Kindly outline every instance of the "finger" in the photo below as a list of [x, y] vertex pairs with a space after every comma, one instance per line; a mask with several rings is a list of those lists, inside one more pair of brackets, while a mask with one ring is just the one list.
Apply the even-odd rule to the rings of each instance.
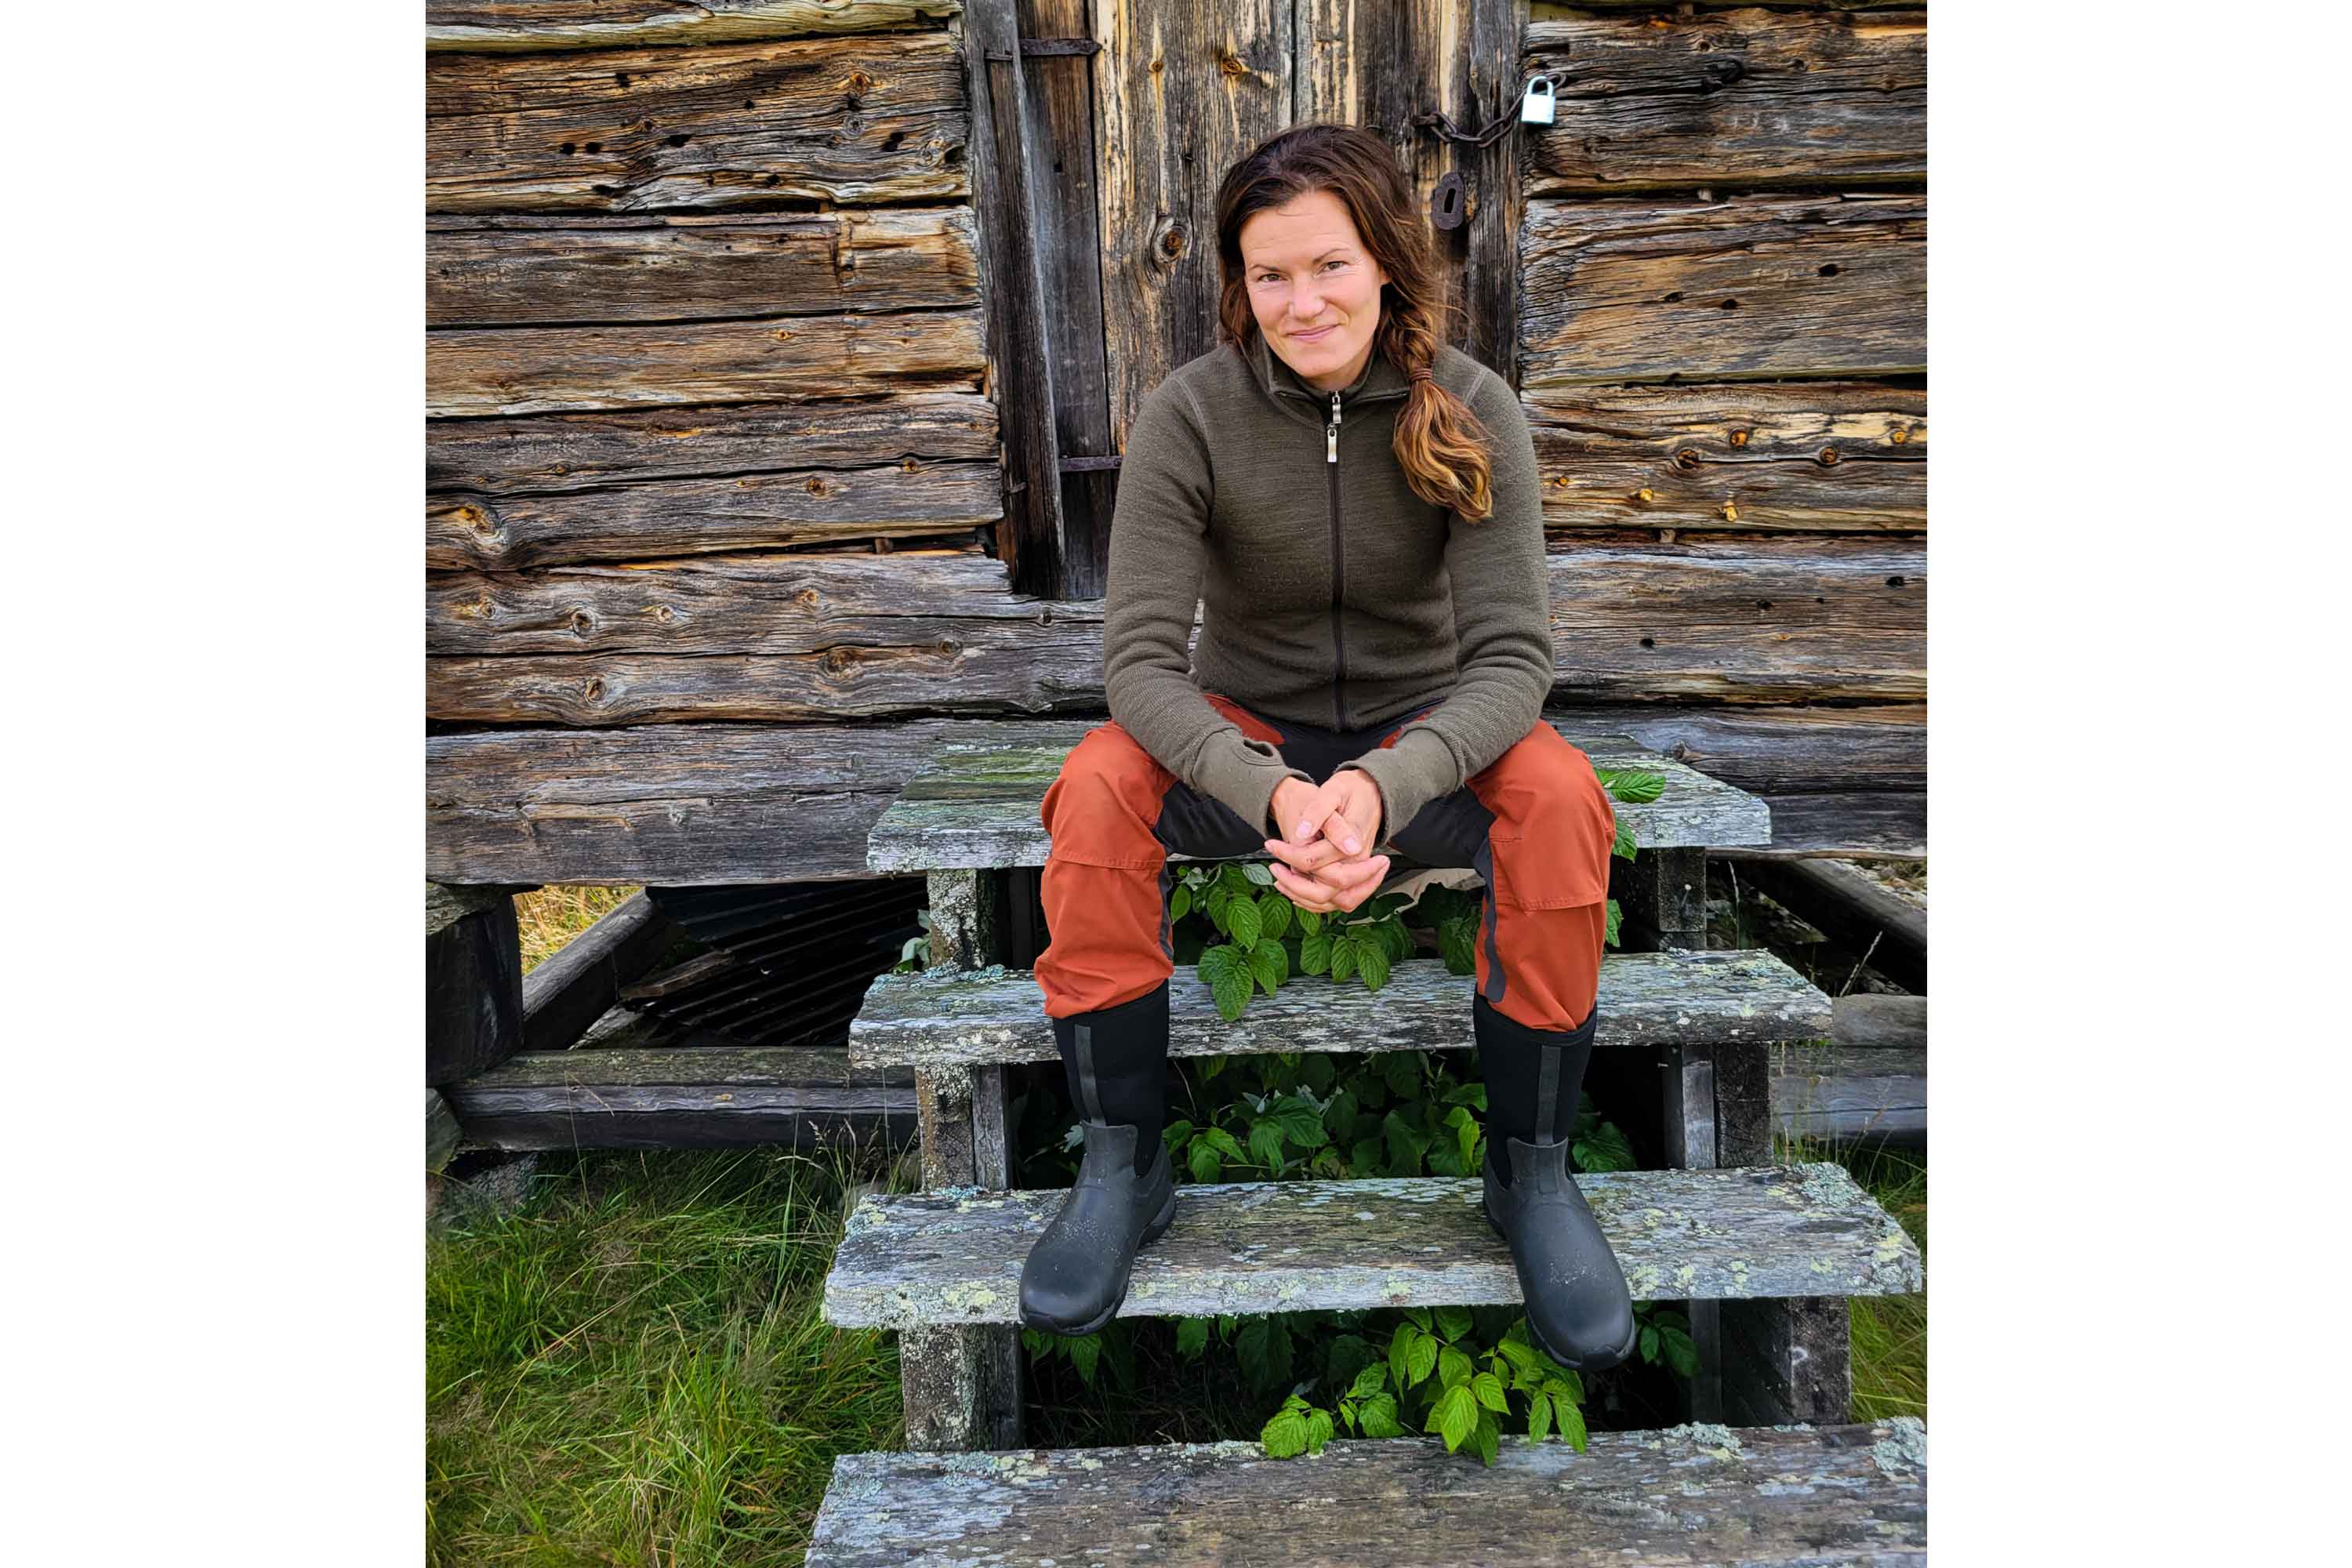
[[1272, 868], [1278, 889], [1297, 907], [1320, 912], [1331, 912], [1334, 908], [1330, 899], [1329, 890], [1312, 879], [1291, 871], [1285, 866], [1277, 865]]
[[1316, 881], [1328, 894], [1336, 896], [1356, 893], [1360, 899], [1377, 887], [1385, 877], [1389, 863], [1388, 857], [1375, 856], [1361, 861], [1340, 862], [1316, 874]]
[[1336, 803], [1330, 804], [1317, 826], [1324, 837], [1336, 845], [1344, 855], [1354, 856], [1361, 852], [1362, 845], [1359, 826], [1339, 809]]
[[1286, 863], [1292, 868], [1303, 873], [1310, 873], [1341, 858], [1339, 849], [1325, 839], [1319, 838], [1303, 847], [1293, 845], [1286, 838], [1264, 841], [1268, 854]]
[[1335, 900], [1343, 910], [1353, 910], [1373, 895], [1383, 879], [1386, 870], [1384, 866], [1381, 872], [1365, 878], [1351, 887], [1334, 895]]

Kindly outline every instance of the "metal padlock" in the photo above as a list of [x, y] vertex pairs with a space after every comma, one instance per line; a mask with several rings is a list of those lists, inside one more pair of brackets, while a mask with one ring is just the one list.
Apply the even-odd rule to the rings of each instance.
[[1554, 122], [1556, 102], [1553, 79], [1548, 77], [1537, 77], [1528, 83], [1523, 98], [1520, 119], [1521, 123], [1547, 125]]

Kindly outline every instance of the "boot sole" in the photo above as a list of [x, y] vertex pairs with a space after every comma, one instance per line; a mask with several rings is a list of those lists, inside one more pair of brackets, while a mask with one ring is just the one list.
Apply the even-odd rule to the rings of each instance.
[[[1548, 1342], [1539, 1331], [1532, 1315], [1527, 1315], [1526, 1321], [1528, 1333], [1538, 1347], [1556, 1363], [1570, 1370], [1580, 1373], [1607, 1370], [1622, 1363], [1631, 1357], [1638, 1342], [1640, 1327], [1638, 1320], [1630, 1337], [1619, 1347], [1597, 1356], [1581, 1360], [1564, 1355]], [[1509, 1234], [1496, 1217], [1482, 1193], [1481, 1205], [1482, 1213], [1492, 1229], [1508, 1247]]]
[[[1023, 1326], [1066, 1337], [1081, 1337], [1099, 1331], [1117, 1314], [1126, 1297], [1127, 1290], [1124, 1283], [1118, 1295], [1105, 1310], [1085, 1324], [1075, 1327], [1066, 1327], [1045, 1320], [1034, 1319], [1024, 1312], [1020, 1315]], [[1159, 1215], [1147, 1224], [1137, 1243], [1138, 1252], [1153, 1242], [1171, 1225], [1175, 1206], [1173, 1187]]]

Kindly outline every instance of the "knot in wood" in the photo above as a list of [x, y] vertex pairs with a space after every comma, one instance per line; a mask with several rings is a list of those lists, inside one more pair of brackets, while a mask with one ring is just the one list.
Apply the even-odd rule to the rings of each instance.
[[1907, 431], [1900, 426], [1891, 431], [1889, 438], [1892, 444], [1905, 444], [1907, 438]]
[[1744, 447], [1749, 439], [1750, 432], [1744, 430], [1735, 430], [1730, 435], [1730, 439], [1733, 446], [1738, 447]]
[[1187, 238], [1182, 225], [1177, 224], [1170, 226], [1161, 237], [1159, 247], [1166, 258], [1172, 260], [1181, 257], [1186, 249]]
[[586, 682], [583, 688], [583, 695], [589, 701], [601, 701], [605, 694], [605, 686], [601, 678], [591, 677]]
[[815, 589], [803, 587], [793, 595], [795, 604], [803, 608], [815, 608], [821, 602], [821, 596]]
[[1248, 74], [1248, 68], [1245, 62], [1230, 51], [1220, 57], [1219, 68], [1224, 76], [1233, 77]]
[[1840, 460], [1838, 451], [1832, 447], [1828, 447], [1822, 449], [1819, 455], [1819, 461], [1825, 467], [1833, 466]]
[[826, 669], [836, 673], [847, 668], [851, 661], [851, 657], [845, 649], [835, 648], [828, 651], [824, 657], [824, 663]]
[[1695, 449], [1685, 448], [1677, 452], [1675, 458], [1675, 463], [1678, 467], [1686, 470], [1697, 468], [1701, 460], [1700, 454]]
[[578, 608], [572, 613], [569, 623], [575, 635], [583, 637], [588, 636], [594, 628], [594, 620], [591, 612], [584, 608]]

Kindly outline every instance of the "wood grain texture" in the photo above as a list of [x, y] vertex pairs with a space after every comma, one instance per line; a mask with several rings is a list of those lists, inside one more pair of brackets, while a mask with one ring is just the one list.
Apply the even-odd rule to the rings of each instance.
[[[1170, 1056], [1470, 1048], [1471, 984], [1433, 958], [1398, 962], [1380, 992], [1313, 975], [1296, 976], [1275, 994], [1255, 995], [1239, 1019], [1227, 1023], [1192, 966], [1181, 966], [1169, 981]], [[1811, 1040], [1828, 1037], [1832, 1024], [1829, 1000], [1769, 952], [1609, 953], [1601, 969], [1598, 1045], [1628, 1046], [1672, 1042]], [[871, 984], [849, 1034], [850, 1058], [860, 1066], [939, 1068], [1059, 1059], [1033, 972], [993, 965], [978, 971], [880, 974]]]
[[1600, 1564], [1794, 1563], [1920, 1568], [1927, 1562], [1927, 1428], [1908, 1415], [1884, 1423], [1790, 1429], [1687, 1425], [1654, 1432], [1594, 1432], [1581, 1455], [1560, 1440], [1505, 1436], [1491, 1468], [1434, 1436], [1333, 1439], [1313, 1458], [1272, 1459], [1255, 1440], [952, 1455], [863, 1453], [836, 1456], [807, 1556], [808, 1568], [905, 1568], [1053, 1562], [1121, 1568], [1181, 1563], [1265, 1562], [1270, 1536], [1292, 1568], [1419, 1568], [1433, 1561], [1467, 1563], [1510, 1563], [1530, 1568], [1594, 1568]]
[[1526, 192], [1543, 196], [1724, 184], [1741, 189], [1925, 182], [1927, 163], [1927, 26], [1925, 11], [1850, 15], [1752, 8], [1635, 16], [1614, 15], [1533, 22], [1525, 32], [1525, 75], [1551, 74], [1559, 81], [1555, 122], [1528, 131]]
[[839, 314], [752, 321], [682, 322], [656, 325], [489, 328], [426, 334], [426, 416], [454, 417], [672, 405], [887, 395], [907, 391], [976, 391], [985, 361], [977, 310], [929, 310], [877, 315]]
[[[1621, 732], [1644, 747], [1727, 784], [1778, 801], [1791, 794], [1882, 791], [1925, 791], [1927, 780], [1926, 703], [1893, 703], [1859, 707], [1717, 704], [1691, 706], [1616, 704], [1547, 707], [1544, 717], [1567, 733]], [[1783, 826], [1775, 808], [1775, 843]]]
[[850, 33], [924, 26], [929, 19], [950, 16], [960, 9], [955, 0], [428, 0], [426, 11], [427, 50], [512, 51], [593, 48], [655, 44], [702, 44], [824, 33]]
[[1538, 459], [1546, 530], [1648, 527], [1685, 531], [1925, 532], [1927, 527], [1927, 395], [1923, 390], [1856, 383], [1718, 383], [1690, 386], [1543, 386], [1522, 401]]
[[1821, 378], [1922, 374], [1926, 368], [1927, 199], [1907, 195], [1743, 196], [1719, 201], [1627, 198], [1528, 201], [1522, 230], [1521, 389], [1596, 383]]
[[1778, 795], [1765, 796], [1774, 815], [1775, 831], [1772, 846], [1745, 851], [1752, 857], [1922, 859], [1927, 857], [1927, 795], [1923, 791]]
[[510, 495], [448, 492], [427, 496], [425, 510], [426, 570], [499, 573], [595, 561], [644, 561], [673, 556], [784, 548], [826, 542], [970, 533], [1000, 514], [999, 471], [994, 463], [908, 460], [871, 468], [786, 469], [722, 478], [686, 479], [588, 492]]
[[428, 212], [699, 210], [813, 201], [848, 204], [966, 198], [969, 121], [954, 39], [929, 29], [781, 41], [569, 52], [426, 53], [425, 194]]
[[1107, 159], [1100, 187], [1104, 320], [1110, 417], [1121, 447], [1143, 396], [1174, 369], [1215, 346], [1219, 275], [1214, 201], [1218, 183], [1233, 162], [1294, 120], [1294, 78], [1298, 47], [1292, 0], [1236, 0], [1212, 8], [1177, 0], [1106, 0], [1094, 6], [1094, 37], [1104, 47], [1097, 64], [1097, 105], [1102, 145], [1120, 153]]
[[980, 302], [973, 217], [969, 207], [845, 209], [826, 214], [666, 214], [604, 217], [518, 215], [428, 217], [425, 227], [425, 300], [428, 328], [635, 322], [974, 307]]
[[[427, 873], [446, 881], [680, 885], [868, 878], [868, 836], [910, 778], [932, 764], [945, 745], [994, 747], [1036, 744], [1039, 724], [1074, 725], [1069, 745], [1092, 721], [1000, 720], [968, 716], [864, 724], [652, 724], [604, 730], [532, 730], [428, 736], [425, 742]], [[1858, 837], [1867, 851], [1917, 858], [1926, 797], [1919, 794], [1775, 795], [1774, 846], [1795, 852], [1853, 851]], [[1791, 840], [1786, 816], [1802, 816], [1811, 838]]]
[[523, 1048], [525, 1042], [519, 925], [513, 900], [503, 889], [428, 894], [425, 969], [425, 1076], [427, 1086], [442, 1086], [488, 1068]]
[[555, 1051], [568, 1048], [614, 1005], [624, 987], [638, 978], [683, 933], [641, 890], [613, 909], [531, 970], [523, 979], [524, 1047], [529, 1051]]
[[[819, 713], [1101, 710], [1100, 601], [1053, 604], [1004, 591], [998, 564], [966, 553], [884, 557], [829, 557], [828, 581], [847, 585], [864, 574], [877, 593], [902, 598], [888, 635], [865, 641], [854, 605], [811, 584], [812, 557], [790, 555], [554, 574], [428, 579], [427, 651], [487, 655], [493, 662], [434, 673], [430, 717], [578, 724], [705, 719], [798, 719]], [[1690, 700], [1744, 702], [1906, 701], [1925, 696], [1926, 550], [1914, 540], [1780, 537], [1763, 540], [1580, 540], [1551, 553], [1552, 626], [1561, 702], [1577, 706]], [[593, 551], [633, 560], [699, 547], [721, 552], [758, 535], [814, 540], [954, 524], [950, 500], [925, 501], [958, 475], [968, 501], [986, 492], [985, 469], [916, 464], [914, 469], [831, 470], [575, 496], [436, 497], [428, 502], [428, 561], [445, 567], [514, 567]], [[806, 655], [813, 647], [833, 648], [825, 683], [715, 656]], [[925, 678], [955, 672], [954, 687], [909, 687], [907, 657], [936, 657]], [[605, 662], [622, 653], [683, 655], [674, 665]], [[923, 605], [954, 604], [951, 618], [927, 626]], [[993, 623], [974, 650], [971, 621]], [[499, 664], [520, 655], [551, 656], [553, 662]], [[688, 512], [684, 497], [702, 497], [705, 512]]]
[[[1846, 1044], [1792, 1043], [1774, 1050], [1770, 1099], [1775, 1120], [1784, 1134], [1840, 1142], [1883, 1137], [1913, 1144], [1925, 1140], [1927, 1127], [1927, 1054], [1925, 1047], [1854, 1046]], [[1889, 998], [1893, 1000], [1924, 1002], [1925, 998]], [[1838, 1005], [1855, 999], [1843, 996]]]
[[[1522, 1301], [1510, 1251], [1484, 1217], [1477, 1178], [1371, 1178], [1176, 1185], [1176, 1218], [1162, 1237], [1138, 1254], [1120, 1317], [1157, 1317]], [[1911, 1239], [1839, 1165], [1814, 1164], [1730, 1170], [1592, 1173], [1576, 1178], [1637, 1300], [1910, 1293], [1921, 1288], [1921, 1261]], [[1021, 1266], [1066, 1196], [1066, 1191], [946, 1188], [932, 1193], [863, 1198], [850, 1216], [824, 1288], [824, 1318], [841, 1327], [1016, 1321]]]
[[668, 479], [797, 471], [816, 468], [856, 468], [918, 461], [996, 461], [995, 407], [986, 396], [971, 392], [907, 393], [860, 401], [748, 404], [434, 421], [425, 426], [427, 492], [489, 495], [570, 492]]
[[[869, 835], [867, 865], [879, 875], [951, 868], [1043, 866], [1052, 844], [1042, 820], [1043, 799], [1090, 724], [1064, 722], [1055, 732], [1040, 728], [1034, 739], [1019, 746], [957, 749], [940, 757], [912, 778]], [[1619, 816], [1644, 845], [1768, 843], [1769, 821], [1749, 796], [1612, 736], [1570, 736], [1599, 766], [1656, 771], [1665, 781], [1657, 800], [1619, 805]]]

